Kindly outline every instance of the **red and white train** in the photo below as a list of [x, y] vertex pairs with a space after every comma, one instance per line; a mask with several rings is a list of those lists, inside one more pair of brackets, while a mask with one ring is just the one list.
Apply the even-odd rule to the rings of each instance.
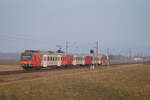
[[[72, 55], [66, 55], [63, 53], [54, 52], [50, 51], [46, 51], [32, 50], [25, 50], [21, 55], [20, 65], [24, 68], [23, 69], [27, 70], [28, 69], [37, 68], [37, 69], [50, 67], [69, 66], [86, 65], [90, 65], [95, 64], [95, 59], [97, 59], [92, 56], [88, 56]], [[98, 64], [101, 65], [104, 63], [104, 58], [99, 56], [98, 57]]]

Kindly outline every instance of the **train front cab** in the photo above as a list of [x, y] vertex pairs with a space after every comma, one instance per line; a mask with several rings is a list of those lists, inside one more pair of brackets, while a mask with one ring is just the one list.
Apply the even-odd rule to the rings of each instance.
[[22, 68], [26, 70], [35, 68], [36, 69], [40, 69], [41, 67], [41, 59], [42, 55], [40, 54], [32, 54], [34, 55], [28, 54], [30, 55], [22, 55], [21, 58], [20, 64], [22, 67]]

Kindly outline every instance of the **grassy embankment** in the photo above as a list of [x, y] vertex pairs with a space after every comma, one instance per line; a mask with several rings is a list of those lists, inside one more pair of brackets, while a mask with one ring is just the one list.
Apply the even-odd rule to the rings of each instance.
[[11, 83], [0, 85], [0, 100], [5, 100], [9, 99], [10, 100], [150, 100], [150, 65], [144, 65], [140, 64], [138, 65], [126, 65], [123, 67], [116, 67], [91, 71], [87, 71], [79, 73], [67, 74], [68, 73], [61, 75], [45, 76], [44, 78], [35, 79], [31, 80], [18, 81]]

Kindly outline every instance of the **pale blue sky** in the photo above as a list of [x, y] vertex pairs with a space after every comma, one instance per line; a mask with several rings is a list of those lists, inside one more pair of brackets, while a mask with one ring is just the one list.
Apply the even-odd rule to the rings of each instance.
[[[56, 50], [56, 45], [62, 45], [63, 48], [67, 39], [71, 46], [70, 51], [75, 52], [89, 52], [88, 48], [92, 47], [92, 46], [97, 39], [103, 53], [107, 47], [111, 48], [118, 52], [127, 52], [128, 48], [132, 48], [135, 53], [142, 52], [146, 55], [150, 55], [150, 0], [0, 0], [0, 52], [20, 52], [26, 49]], [[78, 46], [80, 48], [75, 48]]]

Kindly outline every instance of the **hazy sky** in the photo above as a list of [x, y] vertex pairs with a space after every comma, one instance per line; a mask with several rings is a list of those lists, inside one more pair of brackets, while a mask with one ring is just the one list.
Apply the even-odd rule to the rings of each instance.
[[56, 45], [61, 45], [64, 49], [65, 41], [68, 40], [70, 44], [70, 51], [75, 52], [89, 52], [88, 48], [92, 48], [97, 39], [99, 41], [100, 51], [104, 52], [107, 47], [111, 48], [113, 53], [113, 51], [122, 53], [127, 52], [128, 48], [132, 48], [135, 53], [142, 53], [142, 52], [146, 55], [150, 55], [150, 0], [0, 0], [0, 52], [20, 52], [26, 49], [56, 50]]

